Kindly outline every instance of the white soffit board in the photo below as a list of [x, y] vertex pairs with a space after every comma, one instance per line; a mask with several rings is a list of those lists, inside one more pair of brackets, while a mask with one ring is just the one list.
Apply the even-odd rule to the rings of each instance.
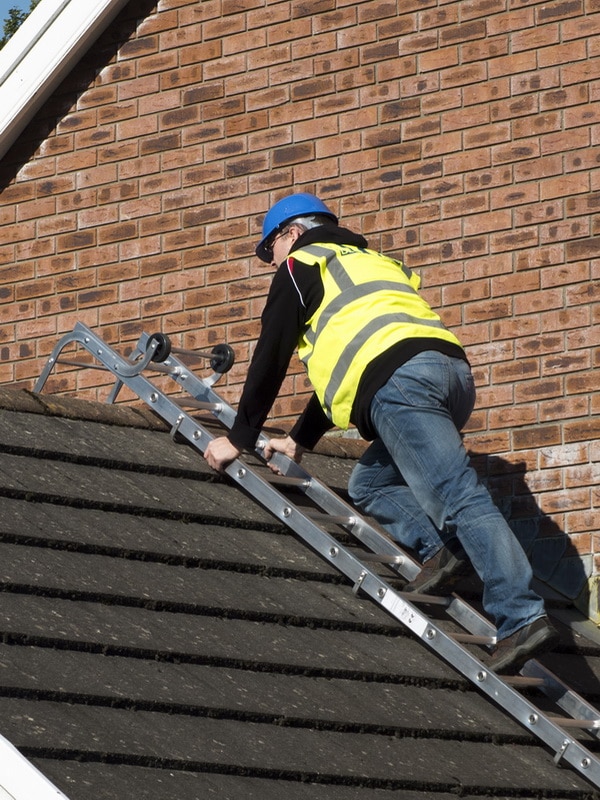
[[2, 767], [0, 778], [0, 800], [68, 800], [66, 796], [52, 784], [4, 738], [0, 735], [0, 763]]
[[42, 0], [0, 51], [0, 158], [2, 158], [37, 111], [129, 0]]

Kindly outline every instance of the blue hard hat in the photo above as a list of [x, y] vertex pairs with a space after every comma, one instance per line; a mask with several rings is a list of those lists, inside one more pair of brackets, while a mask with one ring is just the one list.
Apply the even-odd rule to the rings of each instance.
[[272, 235], [284, 228], [285, 224], [296, 218], [316, 214], [328, 216], [337, 224], [337, 218], [319, 198], [309, 193], [297, 193], [288, 196], [274, 204], [265, 216], [262, 229], [262, 238], [256, 249], [256, 255], [262, 260], [269, 263], [273, 255], [265, 245]]

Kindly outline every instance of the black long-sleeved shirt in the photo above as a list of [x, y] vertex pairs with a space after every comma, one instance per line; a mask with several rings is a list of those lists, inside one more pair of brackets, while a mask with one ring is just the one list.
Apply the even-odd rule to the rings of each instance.
[[[228, 437], [233, 444], [240, 448], [253, 447], [284, 380], [291, 358], [308, 321], [322, 302], [324, 292], [319, 269], [305, 264], [296, 259], [286, 259], [276, 271], [261, 318], [261, 333], [252, 359], [234, 423]], [[372, 428], [369, 411], [372, 397], [400, 365], [422, 350], [439, 350], [455, 357], [465, 358], [464, 350], [440, 339], [407, 339], [395, 345], [371, 362], [360, 381], [351, 419], [365, 439], [373, 439], [377, 434]], [[314, 394], [290, 434], [296, 442], [307, 449], [312, 449], [324, 433], [333, 426]], [[332, 224], [311, 229], [302, 234], [293, 245], [290, 254], [312, 243], [330, 243], [364, 248], [368, 246], [364, 237]]]

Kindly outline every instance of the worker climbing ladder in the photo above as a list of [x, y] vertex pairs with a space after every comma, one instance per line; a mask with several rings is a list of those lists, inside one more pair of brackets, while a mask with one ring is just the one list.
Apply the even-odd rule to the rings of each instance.
[[[569, 764], [596, 787], [600, 787], [600, 759], [572, 733], [579, 730], [596, 739], [600, 736], [600, 712], [534, 659], [527, 662], [518, 676], [500, 676], [489, 670], [477, 654], [496, 645], [495, 626], [458, 596], [440, 597], [407, 593], [397, 588], [400, 579], [411, 582], [418, 574], [421, 566], [371, 522], [357, 513], [355, 509], [296, 462], [277, 452], [271, 460], [282, 474], [276, 476], [266, 467], [262, 453], [268, 438], [261, 434], [254, 453], [232, 462], [225, 470], [229, 477], [298, 535], [310, 547], [352, 582], [354, 592], [363, 592], [396, 619], [554, 752], [556, 764]], [[78, 367], [108, 370], [116, 379], [106, 402], [114, 403], [124, 385], [169, 425], [173, 438], [182, 439], [202, 454], [215, 434], [192, 412], [209, 412], [224, 428], [231, 428], [236, 412], [213, 389], [214, 384], [234, 363], [233, 351], [226, 345], [218, 345], [209, 352], [175, 349], [164, 334], [142, 335], [134, 351], [126, 358], [118, 353], [80, 322], [56, 344], [33, 391], [41, 392], [57, 363]], [[523, 690], [538, 689], [558, 707], [556, 715], [540, 709]], [[148, 377], [148, 373], [165, 376], [177, 383], [182, 392], [168, 396]], [[208, 360], [214, 374], [201, 380], [178, 356], [190, 361]], [[71, 344], [88, 352], [94, 360], [73, 360], [62, 353]], [[438, 619], [440, 610], [450, 624], [446, 631]], [[436, 622], [426, 614], [431, 607], [436, 607]]]

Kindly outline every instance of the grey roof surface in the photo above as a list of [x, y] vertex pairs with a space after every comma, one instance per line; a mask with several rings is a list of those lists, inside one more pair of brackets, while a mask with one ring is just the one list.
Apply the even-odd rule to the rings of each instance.
[[[354, 594], [347, 582], [236, 486], [210, 471], [200, 456], [176, 441], [149, 412], [4, 389], [0, 391], [0, 586], [2, 603], [0, 653], [0, 731], [72, 800], [233, 798], [359, 800], [448, 800], [452, 797], [588, 798], [592, 788], [578, 773], [554, 767], [553, 754], [368, 599]], [[600, 648], [562, 625], [563, 645], [544, 662], [592, 701], [597, 701]], [[307, 468], [342, 492], [358, 445], [330, 440], [320, 453], [306, 458]]]

